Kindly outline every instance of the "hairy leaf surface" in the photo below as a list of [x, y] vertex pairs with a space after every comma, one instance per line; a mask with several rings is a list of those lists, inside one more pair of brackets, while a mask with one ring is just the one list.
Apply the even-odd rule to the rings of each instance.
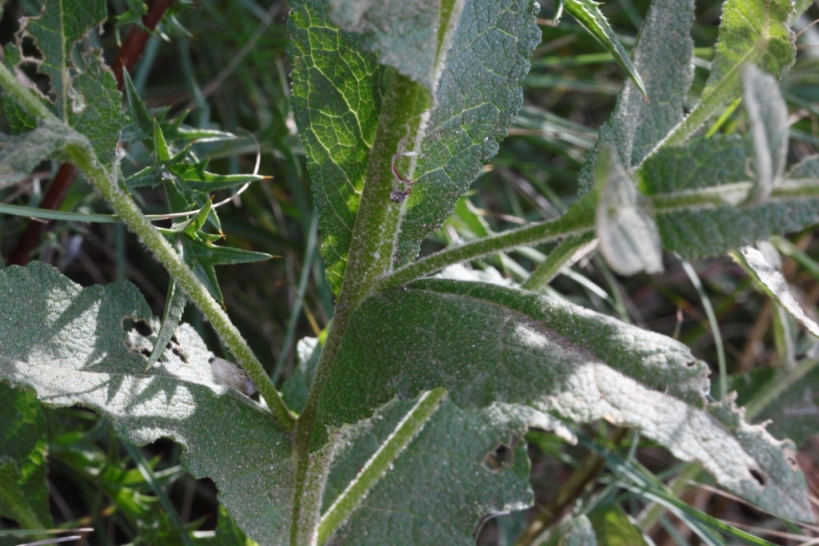
[[[449, 401], [444, 401], [417, 436], [394, 461], [390, 469], [369, 492], [348, 521], [335, 535], [340, 544], [382, 545], [385, 537], [405, 537], [406, 543], [473, 545], [476, 526], [486, 516], [530, 507], [533, 500], [529, 482], [529, 463], [522, 437], [526, 429], [528, 412], [500, 404], [478, 411], [461, 409]], [[349, 482], [355, 480], [368, 459], [388, 438], [402, 418], [414, 406], [414, 401], [393, 401], [372, 418], [341, 430], [343, 450], [334, 462], [325, 494], [325, 511]]]
[[[771, 236], [794, 232], [819, 223], [819, 158], [812, 157], [793, 167], [772, 191], [769, 199], [761, 203], [746, 202], [733, 206], [739, 201], [743, 201], [751, 188], [750, 176], [741, 160], [740, 150], [750, 148], [751, 144], [727, 139], [714, 141], [715, 153], [704, 153], [696, 157], [695, 151], [703, 149], [711, 139], [699, 142], [695, 140], [685, 144], [675, 151], [675, 147], [670, 147], [640, 169], [641, 186], [659, 189], [677, 181], [697, 186], [714, 182], [713, 200], [700, 200], [698, 205], [684, 204], [690, 196], [684, 191], [663, 197], [663, 202], [670, 208], [659, 212], [655, 217], [665, 249], [678, 253], [690, 259], [722, 253], [748, 245]], [[694, 183], [696, 172], [705, 175]], [[673, 210], [673, 202], [679, 202], [679, 209]], [[719, 154], [720, 149], [734, 153]], [[734, 189], [725, 187], [733, 183]], [[663, 176], [666, 182], [659, 182]]]
[[53, 406], [80, 405], [95, 409], [110, 419], [118, 434], [124, 439], [140, 446], [164, 436], [184, 445], [183, 464], [195, 477], [210, 476], [217, 484], [222, 502], [249, 536], [266, 543], [282, 543], [288, 538], [291, 497], [290, 442], [260, 405], [215, 381], [208, 364], [209, 352], [193, 329], [185, 324], [176, 331], [177, 344], [167, 350], [156, 367], [144, 372], [153, 341], [138, 331], [155, 330], [158, 325], [141, 295], [133, 286], [125, 282], [82, 289], [49, 266], [35, 262], [26, 268], [13, 266], [0, 272], [0, 379], [34, 388], [40, 401]]
[[627, 82], [619, 96], [612, 117], [601, 129], [598, 144], [588, 158], [580, 177], [581, 185], [587, 188], [592, 184], [599, 147], [606, 145], [616, 148], [621, 164], [628, 170], [641, 163], [646, 156], [683, 118], [683, 109], [688, 91], [693, 78], [692, 54], [694, 45], [690, 35], [694, 14], [694, 0], [658, 0], [653, 2], [638, 39], [638, 43], [634, 53], [634, 66], [643, 77], [648, 98], [646, 99], [632, 82]]
[[339, 426], [371, 416], [373, 409], [389, 401], [397, 392], [403, 399], [438, 386], [449, 390], [452, 401], [464, 408], [486, 407], [496, 401], [523, 405], [575, 422], [587, 422], [603, 418], [619, 425], [634, 427], [671, 450], [680, 459], [701, 461], [720, 483], [770, 511], [787, 517], [811, 519], [804, 479], [792, 460], [786, 458], [783, 446], [760, 427], [747, 425], [731, 402], [707, 406], [703, 399], [708, 390], [705, 365], [697, 361], [686, 347], [672, 340], [575, 306], [512, 289], [478, 283], [432, 280], [413, 283], [406, 289], [371, 297], [356, 311], [321, 401], [321, 425]]
[[405, 207], [394, 262], [401, 264], [415, 257], [422, 239], [442, 223], [487, 160], [494, 155], [522, 101], [521, 83], [529, 68], [529, 57], [540, 38], [531, 2], [521, 0], [499, 3], [492, 0], [458, 3], [443, 2], [438, 13], [422, 2], [388, 2], [375, 5], [347, 2], [333, 2], [333, 18], [345, 28], [341, 30], [326, 17], [327, 5], [321, 0], [294, 2], [290, 22], [294, 112], [310, 159], [310, 171], [321, 221], [323, 253], [331, 286], [337, 291], [341, 283], [360, 198], [383, 105], [381, 99], [382, 68], [379, 59], [424, 85], [426, 93], [420, 93], [411, 104], [398, 104], [414, 115], [392, 157], [397, 206]]

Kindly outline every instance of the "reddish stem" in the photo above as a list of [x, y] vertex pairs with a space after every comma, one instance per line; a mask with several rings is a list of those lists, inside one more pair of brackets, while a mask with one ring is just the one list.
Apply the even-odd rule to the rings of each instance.
[[[172, 0], [150, 0], [148, 10], [142, 19], [142, 26], [136, 25], [131, 27], [112, 65], [118, 88], [122, 92], [124, 85], [123, 70], [131, 70], [141, 56], [151, 32], [155, 28], [170, 5]], [[77, 175], [77, 168], [70, 164], [64, 162], [60, 167], [41, 203], [40, 208], [55, 210], [60, 207]], [[26, 265], [30, 260], [31, 252], [39, 242], [42, 234], [51, 224], [51, 222], [30, 222], [15, 248], [9, 255], [7, 260], [8, 264]]]

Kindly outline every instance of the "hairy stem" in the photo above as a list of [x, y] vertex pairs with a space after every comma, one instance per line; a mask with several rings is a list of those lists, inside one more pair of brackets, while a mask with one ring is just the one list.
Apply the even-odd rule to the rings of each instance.
[[319, 361], [304, 410], [298, 420], [296, 439], [296, 467], [293, 526], [291, 530], [291, 545], [303, 546], [316, 543], [322, 490], [331, 458], [315, 456], [319, 451], [332, 453], [332, 446], [315, 445], [316, 422], [321, 394], [330, 374], [352, 314], [364, 299], [376, 290], [379, 278], [391, 270], [396, 235], [400, 218], [400, 205], [390, 198], [393, 186], [392, 158], [397, 152], [401, 140], [417, 121], [416, 106], [421, 87], [395, 72], [390, 72], [385, 81], [384, 101], [378, 129], [371, 151], [362, 195], [351, 242], [343, 281], [329, 333]]
[[576, 236], [580, 237], [594, 230], [594, 215], [579, 218], [580, 214], [567, 214], [561, 218], [516, 229], [461, 245], [448, 248], [396, 270], [382, 280], [379, 290], [384, 290], [396, 288], [416, 279], [433, 273], [447, 266], [507, 250], [516, 247], [546, 242], [569, 236]]
[[387, 440], [370, 459], [356, 477], [335, 501], [321, 519], [318, 529], [318, 541], [321, 545], [331, 536], [333, 532], [345, 522], [373, 487], [389, 470], [390, 466], [416, 436], [440, 406], [446, 397], [447, 391], [442, 388], [438, 388], [423, 395], [412, 409], [407, 413]]
[[594, 231], [587, 231], [580, 234], [568, 237], [562, 241], [521, 285], [521, 288], [533, 291], [538, 291], [546, 285], [560, 272], [563, 267], [573, 259], [575, 255], [580, 249], [594, 240]]

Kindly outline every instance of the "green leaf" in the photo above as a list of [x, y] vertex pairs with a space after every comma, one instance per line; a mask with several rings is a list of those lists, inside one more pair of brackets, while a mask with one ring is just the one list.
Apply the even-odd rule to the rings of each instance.
[[44, 160], [54, 158], [69, 144], [83, 145], [86, 141], [76, 138], [76, 133], [67, 133], [61, 125], [45, 122], [34, 130], [17, 136], [10, 136], [0, 135], [0, 188], [15, 184], [27, 176]]
[[13, 388], [0, 381], [0, 516], [16, 520], [24, 527], [39, 529], [46, 528], [52, 525], [48, 502], [49, 496], [46, 480], [47, 469], [45, 460], [48, 445], [47, 424], [39, 403], [31, 392]]
[[588, 158], [580, 175], [581, 187], [589, 188], [593, 183], [597, 152], [602, 146], [611, 146], [617, 150], [620, 162], [627, 171], [640, 164], [647, 155], [667, 136], [668, 132], [682, 120], [686, 97], [693, 78], [693, 66], [691, 62], [694, 44], [690, 36], [690, 32], [694, 17], [694, 0], [658, 0], [653, 2], [640, 33], [634, 53], [634, 64], [637, 71], [645, 77], [647, 101], [632, 82], [627, 82], [618, 98], [616, 107], [610, 119], [601, 129], [597, 145]]
[[741, 90], [740, 74], [742, 66], [751, 63], [778, 79], [793, 64], [795, 56], [795, 40], [789, 25], [793, 12], [792, 0], [727, 0], [724, 5], [718, 40], [710, 74], [700, 100], [685, 120], [674, 129], [668, 140], [670, 144], [680, 143], [701, 126], [717, 109], [740, 96]]
[[[698, 162], [709, 161], [698, 168], [698, 172], [707, 172], [712, 167], [729, 181], [745, 180], [745, 183], [734, 184], [735, 191], [730, 188], [717, 187], [714, 200], [701, 200], [698, 205], [684, 205], [685, 198], [691, 196], [684, 191], [664, 200], [669, 209], [658, 212], [655, 216], [665, 250], [676, 252], [689, 259], [718, 254], [742, 247], [770, 237], [800, 230], [819, 223], [819, 155], [809, 158], [794, 167], [779, 186], [774, 188], [769, 200], [760, 204], [729, 205], [748, 193], [751, 185], [748, 175], [737, 158], [724, 157], [724, 161], [720, 161], [721, 156], [716, 153], [689, 159]], [[670, 176], [690, 176], [682, 171], [674, 173], [670, 167], [664, 171]], [[682, 146], [694, 151], [698, 146], [688, 143]], [[674, 210], [672, 203], [680, 201], [679, 209]], [[674, 169], [684, 166], [685, 162], [680, 162]], [[677, 157], [683, 157], [686, 153], [681, 150]], [[722, 171], [718, 166], [721, 162]]]
[[164, 352], [176, 331], [182, 317], [183, 312], [188, 302], [188, 297], [184, 292], [177, 284], [173, 278], [171, 278], [169, 284], [166, 297], [166, 301], [160, 328], [157, 334], [150, 356], [146, 365], [146, 371], [155, 365]]
[[[106, 19], [107, 15], [105, 0], [63, 0], [58, 2], [54, 1], [44, 3], [43, 10], [39, 16], [26, 19], [24, 23], [24, 32], [32, 37], [42, 56], [39, 71], [49, 76], [53, 95], [55, 95], [57, 116], [66, 121], [70, 120], [71, 113], [78, 105], [72, 104], [71, 83], [72, 50], [77, 42]], [[81, 109], [86, 105], [80, 104]]]
[[[501, 404], [479, 411], [465, 411], [446, 399], [414, 439], [390, 464], [390, 468], [366, 495], [348, 521], [335, 534], [338, 544], [383, 545], [385, 537], [404, 537], [403, 543], [423, 544], [474, 545], [473, 532], [483, 517], [529, 507], [533, 500], [529, 482], [530, 471], [525, 442], [521, 438], [527, 428], [526, 413]], [[416, 402], [393, 401], [371, 418], [341, 431], [344, 448], [334, 461], [325, 492], [323, 513], [327, 511], [339, 495], [362, 474], [362, 468], [390, 437]]]
[[[406, 127], [382, 127], [383, 131], [402, 131], [398, 147], [392, 152], [394, 199], [403, 201], [404, 212], [394, 262], [404, 263], [416, 256], [421, 240], [443, 222], [479, 171], [482, 163], [497, 152], [498, 144], [522, 102], [520, 84], [529, 67], [528, 57], [540, 38], [531, 2], [516, 0], [503, 5], [491, 0], [446, 4], [438, 11], [432, 10], [440, 22], [432, 27], [422, 14], [430, 11], [406, 2], [381, 3], [360, 11], [354, 3], [334, 2], [336, 18], [347, 17], [351, 27], [365, 30], [364, 36], [338, 29], [326, 16], [324, 1], [294, 2], [289, 24], [292, 39], [289, 52], [293, 67], [293, 109], [308, 156], [314, 194], [320, 215], [324, 257], [328, 279], [335, 292], [340, 288], [362, 189], [368, 179], [373, 145], [385, 105], [381, 101], [384, 69], [376, 62], [381, 58], [391, 63], [399, 72], [414, 75], [429, 86], [399, 107], [413, 113], [413, 121]], [[399, 29], [421, 29], [435, 38], [427, 43]], [[413, 5], [417, 18], [396, 18], [396, 14]], [[374, 19], [390, 25], [387, 33], [374, 26]], [[409, 42], [415, 43], [420, 50], [403, 50]], [[387, 34], [400, 36], [393, 42]]]
[[363, 186], [368, 155], [378, 127], [378, 110], [381, 100], [380, 82], [382, 71], [373, 55], [361, 51], [358, 35], [339, 30], [325, 17], [326, 5], [320, 0], [292, 2], [288, 25], [291, 38], [288, 47], [288, 54], [292, 64], [292, 102], [294, 114], [307, 155], [313, 193], [319, 215], [322, 235], [322, 253], [330, 285], [336, 293], [341, 285], [361, 190]]
[[643, 96], [648, 98], [648, 92], [637, 70], [631, 62], [628, 54], [620, 43], [605, 17], [599, 9], [600, 3], [590, 0], [565, 0], [562, 6], [596, 39], [610, 53], [621, 67], [627, 73]]
[[184, 162], [172, 164], [167, 166], [168, 171], [182, 180], [183, 184], [195, 190], [210, 192], [233, 187], [246, 183], [258, 181], [264, 179], [264, 176], [252, 174], [240, 174], [222, 175], [209, 172], [205, 170], [206, 163], [194, 164]]
[[769, 197], [774, 186], [780, 185], [785, 169], [788, 147], [789, 130], [787, 106], [779, 91], [778, 83], [772, 76], [762, 73], [753, 65], [747, 65], [743, 68], [742, 77], [744, 101], [748, 115], [750, 132], [753, 144], [753, 188], [748, 198], [755, 202], [761, 202]]
[[113, 74], [103, 61], [101, 51], [97, 50], [81, 57], [83, 65], [79, 67], [80, 73], [72, 79], [72, 105], [68, 117], [69, 125], [84, 135], [90, 140], [97, 157], [106, 167], [112, 167], [116, 158], [116, 149], [122, 129], [127, 121], [125, 113], [122, 108], [122, 94], [118, 91], [116, 81]]
[[661, 245], [657, 227], [651, 215], [643, 208], [642, 197], [638, 192], [634, 183], [621, 166], [614, 150], [608, 147], [603, 147], [598, 155], [596, 171], [596, 189], [598, 196], [596, 215], [596, 232], [599, 239], [601, 253], [612, 268], [617, 272], [624, 275], [630, 275], [644, 270], [649, 273], [657, 273], [663, 270]]
[[40, 51], [42, 58], [38, 64], [40, 72], [48, 76], [51, 84], [51, 94], [55, 101], [54, 107], [58, 117], [89, 139], [98, 159], [107, 167], [112, 166], [116, 158], [116, 149], [126, 118], [121, 105], [122, 97], [117, 88], [113, 74], [103, 61], [101, 49], [72, 55], [76, 43], [107, 18], [106, 4], [101, 0], [66, 0], [58, 2], [45, 2], [41, 15], [24, 20], [20, 36], [31, 36]]
[[0, 377], [13, 384], [34, 387], [39, 399], [51, 406], [81, 405], [92, 408], [109, 418], [120, 437], [139, 446], [165, 436], [183, 445], [183, 465], [196, 477], [208, 476], [216, 482], [222, 502], [248, 536], [265, 543], [287, 542], [292, 491], [291, 445], [288, 437], [275, 425], [267, 409], [214, 380], [208, 362], [210, 354], [194, 330], [185, 324], [177, 330], [178, 345], [166, 353], [166, 361], [144, 373], [146, 358], [154, 342], [137, 331], [157, 328], [145, 301], [133, 286], [123, 282], [81, 289], [50, 266], [34, 262], [25, 269], [14, 266], [0, 271]]
[[[699, 137], [677, 146], [664, 146], [645, 160], [635, 172], [639, 188], [642, 193], [649, 196], [702, 189], [748, 181], [746, 160], [752, 154], [750, 139], [736, 135], [722, 135], [718, 134], [709, 138]], [[739, 203], [747, 197], [748, 187], [737, 198], [726, 198], [726, 202]], [[728, 188], [725, 188], [719, 195], [726, 195]]]
[[559, 542], [559, 546], [597, 546], [597, 541], [595, 531], [589, 519], [584, 513], [573, 520], [567, 533], [563, 536]]
[[779, 516], [812, 520], [804, 478], [782, 445], [761, 428], [746, 424], [730, 399], [720, 404], [705, 404], [702, 397], [708, 392], [707, 367], [693, 357], [687, 347], [667, 338], [569, 304], [512, 289], [478, 283], [428, 280], [410, 284], [407, 289], [369, 297], [354, 314], [320, 401], [318, 428], [313, 434], [317, 446], [323, 445], [322, 427], [358, 422], [397, 394], [406, 399], [431, 388], [446, 387], [454, 403], [463, 408], [483, 408], [495, 402], [523, 405], [574, 422], [588, 422], [603, 418], [618, 425], [633, 427], [663, 445], [681, 460], [700, 460], [722, 485]]
[[127, 70], [123, 70], [122, 74], [124, 83], [126, 102], [130, 120], [129, 124], [133, 132], [133, 139], [149, 139], [153, 132], [153, 121], [144, 102], [140, 96]]
[[594, 511], [589, 517], [597, 539], [600, 546], [649, 546], [641, 531], [631, 520], [619, 504], [608, 504], [603, 509]]

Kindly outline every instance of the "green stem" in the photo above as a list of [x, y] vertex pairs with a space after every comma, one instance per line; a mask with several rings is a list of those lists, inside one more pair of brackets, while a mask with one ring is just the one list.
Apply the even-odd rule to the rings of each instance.
[[581, 234], [570, 236], [562, 241], [521, 285], [522, 289], [534, 291], [538, 291], [550, 282], [560, 271], [567, 262], [571, 261], [579, 249], [593, 240], [595, 235], [594, 231], [587, 231]]
[[448, 248], [396, 270], [382, 280], [378, 290], [386, 290], [396, 288], [406, 284], [413, 280], [433, 273], [447, 266], [503, 251], [512, 248], [546, 242], [569, 236], [582, 236], [594, 230], [594, 215], [578, 220], [575, 215], [568, 214], [558, 219], [516, 229], [461, 245]]
[[339, 496], [321, 519], [318, 529], [318, 543], [322, 544], [345, 522], [377, 482], [388, 472], [391, 465], [417, 435], [440, 406], [446, 397], [447, 391], [441, 387], [424, 394], [396, 428], [393, 433], [365, 465], [355, 479]]
[[322, 446], [316, 435], [316, 422], [321, 394], [331, 372], [352, 314], [361, 302], [377, 289], [379, 278], [391, 270], [395, 240], [399, 224], [401, 207], [389, 198], [393, 188], [392, 158], [397, 153], [401, 141], [418, 121], [416, 105], [423, 88], [394, 71], [386, 76], [382, 111], [376, 136], [371, 150], [364, 187], [354, 228], [342, 285], [336, 305], [332, 324], [319, 361], [304, 410], [298, 420], [296, 436], [296, 469], [291, 536], [291, 545], [296, 546], [315, 544], [322, 493], [332, 455], [333, 445]]
[[[212, 326], [245, 370], [267, 404], [276, 423], [290, 433], [295, 427], [295, 421], [258, 360], [226, 313], [166, 240], [152, 225], [129, 195], [120, 188], [115, 180], [99, 162], [90, 144], [85, 137], [73, 131], [70, 127], [63, 125], [66, 135], [74, 137], [64, 151], [75, 165], [80, 168], [130, 230], [135, 233], [143, 244], [149, 248], [155, 257], [201, 310]], [[8, 95], [26, 109], [29, 114], [44, 122], [55, 124], [62, 124], [32, 92], [21, 85], [5, 66], [0, 65], [0, 85]]]

